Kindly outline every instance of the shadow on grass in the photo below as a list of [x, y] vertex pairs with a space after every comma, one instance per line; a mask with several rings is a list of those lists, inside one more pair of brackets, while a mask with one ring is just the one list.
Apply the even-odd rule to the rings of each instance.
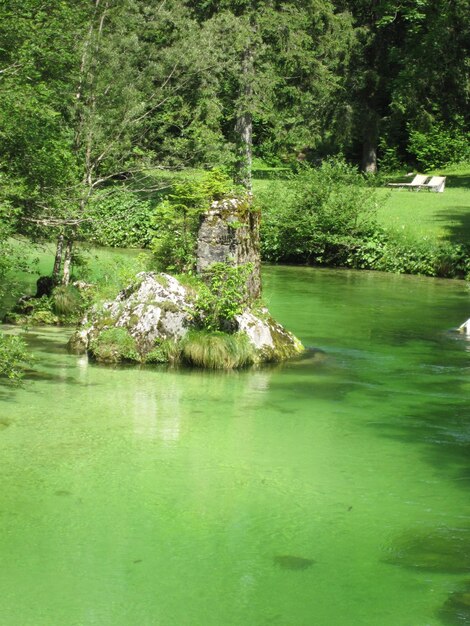
[[470, 202], [468, 207], [464, 206], [452, 206], [443, 211], [436, 213], [436, 217], [437, 221], [443, 222], [450, 233], [445, 238], [453, 243], [464, 243], [468, 244], [470, 241]]
[[470, 189], [470, 175], [466, 174], [456, 174], [454, 175], [448, 175], [446, 178], [446, 185], [452, 188], [458, 188]]

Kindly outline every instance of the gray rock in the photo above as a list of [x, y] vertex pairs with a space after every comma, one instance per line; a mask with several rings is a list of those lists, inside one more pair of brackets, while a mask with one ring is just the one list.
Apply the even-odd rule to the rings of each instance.
[[114, 328], [124, 328], [135, 341], [139, 355], [144, 355], [154, 348], [156, 342], [168, 339], [178, 340], [185, 335], [192, 319], [193, 304], [189, 290], [173, 277], [165, 273], [143, 272], [136, 276], [135, 281], [119, 293], [114, 301], [105, 303], [99, 308], [94, 307], [87, 313], [80, 326], [69, 341], [69, 347], [72, 351], [80, 353], [89, 350], [93, 342], [105, 331]]

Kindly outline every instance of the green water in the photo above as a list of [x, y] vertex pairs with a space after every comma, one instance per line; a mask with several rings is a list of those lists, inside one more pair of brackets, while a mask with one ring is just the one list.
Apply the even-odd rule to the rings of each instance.
[[277, 367], [232, 373], [100, 367], [64, 352], [65, 330], [36, 328], [26, 335], [37, 357], [36, 370], [23, 389], [0, 392], [0, 624], [7, 626], [141, 626], [437, 626], [469, 623], [465, 610], [440, 610], [470, 579], [470, 448], [469, 369], [470, 341], [449, 331], [469, 317], [469, 294], [463, 282], [301, 268], [268, 268], [265, 272], [265, 295], [272, 312], [308, 345], [325, 351], [310, 353], [311, 358]]

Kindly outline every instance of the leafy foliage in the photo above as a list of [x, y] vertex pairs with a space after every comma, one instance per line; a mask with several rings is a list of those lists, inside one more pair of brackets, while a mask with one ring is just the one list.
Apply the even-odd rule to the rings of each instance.
[[170, 194], [157, 206], [154, 217], [154, 236], [150, 246], [158, 269], [176, 272], [190, 272], [194, 270], [196, 258], [196, 238], [201, 214], [208, 209], [212, 201], [220, 199], [230, 192], [233, 185], [231, 179], [221, 170], [217, 169], [203, 175], [199, 180], [191, 180], [175, 183]]
[[92, 220], [89, 227], [85, 232], [87, 240], [97, 245], [114, 247], [143, 248], [149, 245], [152, 234], [151, 230], [153, 210], [150, 200], [141, 198], [130, 190], [117, 187], [98, 192], [90, 205], [90, 216]]
[[0, 380], [5, 379], [14, 383], [18, 383], [22, 377], [24, 372], [24, 368], [31, 362], [31, 357], [28, 355], [24, 341], [19, 336], [8, 336], [0, 331]]
[[369, 186], [366, 179], [354, 168], [341, 161], [326, 161], [318, 168], [304, 168], [283, 185], [274, 185], [271, 191], [261, 197], [264, 213], [264, 223], [261, 228], [262, 248], [263, 257], [269, 261], [281, 261], [308, 263], [323, 265], [343, 265], [345, 257], [361, 238], [373, 228], [378, 201], [374, 189]]
[[415, 158], [418, 165], [422, 170], [427, 171], [438, 168], [445, 165], [457, 163], [465, 161], [470, 161], [470, 132], [465, 132], [463, 121], [461, 120], [459, 125], [449, 126], [441, 122], [435, 121], [426, 132], [415, 129], [411, 129], [409, 137], [408, 152]]
[[203, 278], [204, 282], [200, 285], [195, 305], [196, 314], [201, 327], [208, 331], [230, 331], [235, 317], [242, 312], [247, 300], [247, 278], [253, 270], [253, 266], [249, 263], [242, 266], [231, 266], [225, 263], [214, 263], [205, 272]]

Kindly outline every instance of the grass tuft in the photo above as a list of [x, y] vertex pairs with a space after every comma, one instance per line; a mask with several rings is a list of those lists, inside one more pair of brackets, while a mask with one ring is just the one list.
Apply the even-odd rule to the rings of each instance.
[[181, 359], [184, 363], [208, 369], [230, 369], [239, 368], [250, 365], [254, 362], [254, 350], [245, 333], [228, 334], [221, 332], [210, 332], [201, 330], [199, 331], [191, 331], [185, 336], [181, 342]]
[[54, 289], [52, 296], [52, 302], [54, 311], [59, 315], [69, 316], [80, 312], [83, 306], [83, 299], [78, 289], [72, 285], [64, 286], [59, 286]]

